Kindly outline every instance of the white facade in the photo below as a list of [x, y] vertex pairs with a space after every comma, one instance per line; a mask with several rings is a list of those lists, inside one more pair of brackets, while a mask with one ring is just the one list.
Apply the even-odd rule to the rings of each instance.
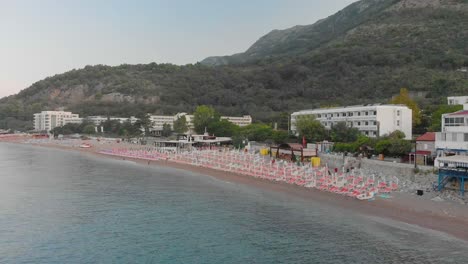
[[[126, 118], [118, 117], [96, 116], [89, 116], [85, 118], [81, 118], [76, 114], [72, 114], [71, 112], [51, 111], [46, 111], [34, 115], [34, 120], [35, 130], [45, 130], [49, 131], [55, 127], [67, 124], [81, 124], [84, 120], [88, 120], [94, 123], [94, 125], [98, 126], [109, 119], [112, 120], [116, 120], [122, 123], [129, 121], [133, 124], [139, 119], [135, 117]], [[182, 116], [185, 116], [189, 129], [193, 134], [193, 127], [194, 129], [193, 120], [194, 116], [186, 113], [179, 113], [175, 115], [149, 115], [153, 127], [152, 131], [161, 131], [164, 124], [169, 124], [173, 129], [174, 122]], [[247, 115], [242, 117], [222, 116], [221, 119], [225, 119], [239, 126], [245, 126], [251, 124], [252, 120], [251, 116]]]
[[80, 124], [85, 120], [87, 120], [93, 122], [95, 126], [97, 126], [101, 125], [101, 123], [105, 122], [109, 119], [110, 120], [114, 120], [118, 121], [122, 123], [129, 121], [133, 124], [138, 120], [138, 119], [132, 116], [133, 117], [128, 118], [116, 117], [96, 116], [89, 116], [85, 118], [68, 118], [64, 119], [64, 125], [69, 123]]
[[220, 119], [223, 120], [227, 120], [234, 124], [235, 124], [241, 127], [249, 125], [252, 123], [252, 119], [250, 115], [245, 115], [241, 117], [223, 116], [221, 116]]
[[171, 127], [172, 128], [173, 128], [174, 122], [177, 119], [177, 115], [175, 116], [154, 115], [151, 115], [150, 118], [151, 121], [153, 126], [153, 130], [160, 131], [163, 129], [163, 125], [166, 124], [170, 125]]
[[468, 96], [450, 96], [452, 97], [447, 97], [447, 101], [448, 105], [461, 105], [468, 104]]
[[81, 124], [83, 122], [83, 118], [77, 117], [72, 117], [68, 118], [65, 118], [63, 119], [63, 123], [64, 125], [69, 124]]
[[297, 134], [296, 127], [295, 125], [297, 117], [302, 116], [312, 115], [325, 126], [325, 128], [330, 129], [334, 125], [340, 122], [345, 122], [350, 127], [355, 127], [363, 134], [370, 137], [382, 136], [393, 132], [399, 130], [405, 133], [406, 139], [412, 139], [412, 110], [405, 106], [401, 105], [361, 105], [357, 106], [353, 106], [333, 108], [326, 108], [310, 110], [304, 110], [291, 114], [291, 128], [292, 132]]
[[64, 125], [64, 120], [67, 119], [71, 118], [75, 119], [79, 118], [79, 114], [74, 114], [70, 112], [60, 111], [41, 111], [43, 112], [34, 114], [34, 130], [37, 131], [47, 131], [47, 132], [55, 128], [56, 127], [60, 127]]
[[438, 154], [442, 155], [443, 152], [448, 152], [458, 154], [468, 154], [468, 109], [465, 105], [465, 109], [457, 112], [445, 114], [442, 115], [441, 126], [441, 132], [436, 133], [436, 138], [435, 147]]

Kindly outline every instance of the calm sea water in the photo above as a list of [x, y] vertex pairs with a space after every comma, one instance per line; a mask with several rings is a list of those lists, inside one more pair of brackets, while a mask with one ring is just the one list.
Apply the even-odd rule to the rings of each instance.
[[406, 224], [358, 215], [348, 211], [286, 195], [215, 179], [211, 177], [169, 168], [143, 166], [123, 161], [110, 160], [73, 152], [0, 143], [0, 263], [453, 263], [465, 263], [468, 256], [467, 244], [448, 236]]

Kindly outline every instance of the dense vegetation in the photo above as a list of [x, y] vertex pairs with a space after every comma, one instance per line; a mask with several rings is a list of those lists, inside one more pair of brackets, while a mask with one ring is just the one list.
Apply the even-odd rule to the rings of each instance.
[[287, 113], [300, 109], [334, 105], [346, 105], [364, 103], [386, 103], [405, 86], [427, 116], [421, 120], [423, 131], [429, 124], [434, 106], [445, 103], [444, 98], [448, 95], [460, 95], [468, 93], [468, 74], [460, 69], [468, 66], [468, 31], [462, 29], [468, 28], [468, 3], [463, 0], [438, 0], [436, 6], [398, 5], [402, 3], [421, 2], [412, 0], [363, 0], [324, 20], [310, 26], [296, 27], [285, 32], [275, 31], [262, 38], [245, 53], [251, 60], [231, 60], [224, 58], [224, 66], [209, 66], [199, 63], [192, 65], [178, 66], [167, 64], [125, 65], [114, 67], [100, 65], [87, 67], [51, 77], [34, 84], [17, 95], [0, 100], [0, 128], [31, 129], [32, 114], [41, 110], [63, 107], [83, 115], [141, 115], [145, 113], [174, 114], [178, 112], [193, 112], [198, 105], [211, 105], [224, 115], [236, 115], [251, 114], [256, 121], [267, 123], [277, 122], [283, 128], [287, 127]]

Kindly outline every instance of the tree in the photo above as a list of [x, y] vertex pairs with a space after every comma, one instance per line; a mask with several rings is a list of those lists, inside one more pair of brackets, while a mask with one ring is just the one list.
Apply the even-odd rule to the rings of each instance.
[[218, 136], [231, 137], [239, 132], [239, 126], [234, 124], [231, 122], [227, 120], [223, 119], [224, 120], [212, 121], [208, 124], [207, 129], [209, 133]]
[[173, 129], [176, 133], [181, 134], [186, 133], [188, 130], [188, 124], [185, 115], [182, 115], [184, 116], [180, 116], [177, 120], [174, 121]]
[[95, 126], [91, 124], [89, 124], [85, 126], [82, 131], [83, 134], [94, 134], [95, 132]]
[[135, 122], [134, 126], [138, 128], [139, 129], [143, 129], [145, 135], [148, 135], [150, 131], [150, 127], [151, 129], [153, 127], [153, 123], [150, 118], [149, 114], [145, 114], [137, 116], [139, 119]]
[[240, 128], [240, 133], [242, 136], [250, 141], [258, 141], [263, 142], [267, 140], [272, 138], [273, 129], [269, 125], [258, 123], [254, 123], [256, 124], [251, 124], [247, 126], [243, 127]]
[[420, 108], [419, 108], [417, 103], [413, 100], [411, 98], [407, 89], [405, 88], [401, 88], [400, 90], [400, 94], [394, 97], [391, 101], [392, 104], [401, 104], [405, 105], [412, 110], [412, 119], [413, 127], [415, 127], [421, 123], [421, 113]]
[[359, 130], [356, 128], [348, 127], [345, 122], [338, 122], [338, 123], [334, 125], [331, 129], [331, 137], [332, 141], [337, 142], [347, 143], [356, 141], [358, 138], [360, 134]]
[[436, 132], [441, 130], [441, 119], [443, 114], [455, 112], [463, 109], [463, 105], [440, 105], [432, 114], [431, 118], [432, 122], [431, 126], [429, 128], [430, 131]]
[[302, 139], [303, 135], [308, 141], [312, 142], [317, 141], [321, 141], [325, 139], [327, 134], [325, 127], [311, 115], [305, 115], [301, 116], [298, 116], [296, 120], [296, 129]]
[[202, 105], [197, 107], [194, 113], [193, 123], [195, 131], [199, 134], [202, 134], [211, 122], [219, 120], [219, 115], [217, 115], [216, 111], [212, 107], [204, 105]]
[[169, 137], [172, 133], [172, 129], [170, 124], [165, 123], [164, 125], [163, 123], [163, 126], [161, 134], [164, 137]]
[[121, 128], [122, 124], [117, 120], [110, 120], [110, 118], [109, 117], [106, 121], [101, 124], [103, 127], [105, 133], [114, 134], [118, 134]]
[[279, 144], [286, 143], [288, 139], [289, 135], [290, 134], [286, 131], [282, 130], [275, 130], [277, 131], [272, 131], [272, 138], [274, 142], [274, 143]]
[[399, 130], [396, 130], [392, 132], [388, 135], [388, 138], [397, 140], [400, 139], [405, 139], [406, 136], [405, 133]]

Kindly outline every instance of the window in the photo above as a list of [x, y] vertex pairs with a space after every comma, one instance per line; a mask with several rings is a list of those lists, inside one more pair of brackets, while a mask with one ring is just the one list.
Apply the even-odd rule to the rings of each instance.
[[397, 110], [397, 116], [400, 116], [400, 110]]
[[458, 117], [453, 117], [449, 118], [445, 118], [445, 126], [464, 126], [464, 118]]
[[400, 126], [400, 120], [397, 120], [397, 126]]
[[361, 124], [361, 122], [358, 122], [357, 125], [360, 126]]
[[468, 142], [468, 133], [464, 133], [464, 141], [467, 142]]
[[361, 112], [358, 112], [358, 116], [361, 116]]
[[365, 115], [368, 116], [369, 112], [368, 113], [366, 110]]
[[320, 118], [321, 118], [321, 114], [318, 114], [317, 117]]
[[374, 120], [373, 125], [377, 125], [377, 122], [375, 121]]
[[368, 126], [368, 122], [366, 120], [365, 125]]

